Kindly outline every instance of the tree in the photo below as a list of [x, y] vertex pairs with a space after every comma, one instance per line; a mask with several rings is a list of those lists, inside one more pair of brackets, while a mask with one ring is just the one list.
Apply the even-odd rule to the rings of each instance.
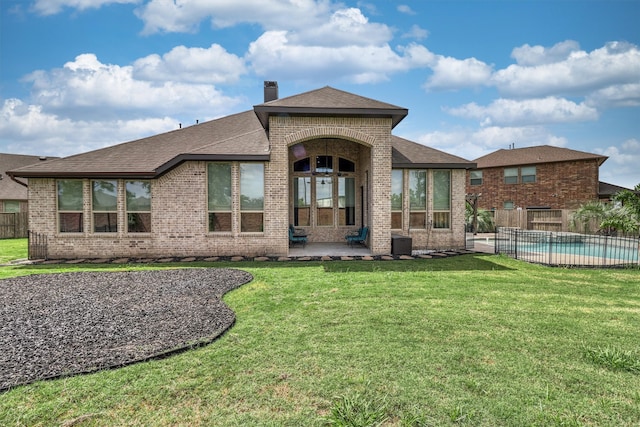
[[[573, 213], [570, 223], [571, 228], [575, 230], [581, 228], [580, 231], [587, 234], [595, 232], [601, 233], [607, 235], [614, 235], [619, 232], [626, 233], [634, 233], [638, 231], [639, 224], [637, 215], [629, 206], [618, 206], [597, 201], [592, 201], [581, 206]], [[593, 230], [594, 225], [597, 229]]]
[[633, 191], [629, 190], [624, 190], [617, 193], [612, 197], [613, 200], [621, 203], [622, 205], [627, 207], [632, 213], [637, 221], [640, 222], [640, 184], [636, 184]]
[[473, 230], [473, 221], [474, 213], [473, 206], [469, 203], [466, 204], [465, 218], [467, 230], [471, 230], [475, 232], [493, 232], [495, 228], [492, 212], [484, 209], [477, 209], [477, 230]]

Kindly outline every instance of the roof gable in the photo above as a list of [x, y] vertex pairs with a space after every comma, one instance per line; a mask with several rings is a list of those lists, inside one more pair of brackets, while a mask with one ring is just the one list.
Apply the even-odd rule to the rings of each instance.
[[514, 149], [501, 149], [476, 159], [477, 169], [508, 166], [527, 165], [531, 165], [545, 163], [560, 162], [582, 160], [597, 160], [600, 166], [608, 157], [595, 154], [564, 148], [546, 145]]
[[34, 164], [44, 163], [56, 158], [51, 158], [40, 156], [9, 154], [0, 153], [0, 200], [27, 200], [27, 188], [24, 186], [8, 178], [6, 175], [9, 170], [15, 169]]
[[254, 110], [264, 128], [268, 129], [268, 119], [270, 115], [320, 115], [388, 117], [392, 118], [392, 127], [396, 126], [408, 113], [407, 109], [326, 86], [323, 88], [284, 98], [278, 99], [254, 106]]

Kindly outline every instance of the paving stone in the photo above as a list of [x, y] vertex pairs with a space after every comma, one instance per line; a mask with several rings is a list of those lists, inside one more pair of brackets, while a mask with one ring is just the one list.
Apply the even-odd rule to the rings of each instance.
[[204, 259], [203, 261], [208, 262], [214, 262], [219, 260], [221, 258], [216, 256], [214, 257], [209, 257]]
[[311, 261], [312, 258], [308, 256], [304, 257], [297, 258], [298, 261]]
[[351, 261], [355, 258], [348, 256], [341, 256], [340, 260], [341, 259], [343, 261]]
[[321, 259], [321, 261], [331, 261], [333, 260], [332, 257], [328, 256], [322, 256]]
[[118, 258], [113, 260], [112, 263], [118, 264], [122, 264], [127, 263], [129, 262], [129, 258]]
[[101, 259], [93, 259], [89, 261], [90, 263], [99, 264], [104, 264], [109, 262], [109, 259], [103, 258]]
[[254, 261], [262, 262], [269, 261], [269, 258], [267, 257], [257, 257], [253, 259], [255, 260]]
[[245, 260], [244, 259], [244, 257], [242, 256], [235, 256], [231, 258], [232, 263], [233, 262], [237, 262]]
[[186, 257], [188, 258], [184, 258], [180, 259], [180, 262], [192, 262], [196, 260], [196, 258], [194, 257]]
[[385, 255], [380, 258], [383, 260], [385, 260], [390, 261], [396, 259], [392, 256], [388, 255]]
[[372, 261], [375, 259], [371, 256], [364, 256], [360, 259], [362, 260], [367, 261]]
[[276, 259], [280, 262], [292, 261], [291, 260], [291, 258], [282, 256], [283, 257], [279, 257]]
[[431, 259], [432, 257], [431, 255], [423, 254], [417, 256], [420, 258], [423, 259]]
[[77, 264], [82, 263], [86, 261], [85, 259], [74, 259], [72, 260], [68, 260], [64, 263], [69, 264]]
[[402, 255], [398, 258], [401, 260], [414, 260], [415, 258], [411, 256], [407, 255]]

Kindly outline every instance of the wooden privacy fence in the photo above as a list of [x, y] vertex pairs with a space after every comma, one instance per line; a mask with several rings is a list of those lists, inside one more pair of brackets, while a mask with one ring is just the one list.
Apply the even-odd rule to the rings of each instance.
[[[495, 227], [506, 227], [528, 230], [558, 232], [578, 231], [585, 232], [584, 224], [577, 224], [575, 231], [571, 228], [570, 223], [572, 215], [575, 210], [559, 209], [522, 209], [518, 210], [493, 210]], [[588, 224], [587, 229], [595, 233], [598, 229], [598, 224], [594, 223]]]
[[28, 212], [19, 212], [17, 213], [0, 213], [0, 239], [15, 238], [26, 238], [28, 229]]

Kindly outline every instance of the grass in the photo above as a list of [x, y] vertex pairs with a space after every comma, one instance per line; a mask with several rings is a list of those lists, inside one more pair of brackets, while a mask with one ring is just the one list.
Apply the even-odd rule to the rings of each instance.
[[[304, 426], [344, 425], [425, 426], [439, 425], [508, 426], [633, 426], [640, 422], [640, 374], [633, 369], [613, 368], [589, 352], [630, 356], [622, 366], [637, 364], [640, 323], [640, 275], [638, 269], [612, 270], [562, 269], [537, 266], [493, 255], [466, 255], [444, 259], [387, 262], [267, 263], [193, 264], [202, 267], [234, 267], [250, 271], [256, 279], [225, 296], [225, 301], [237, 314], [233, 328], [213, 344], [163, 359], [97, 373], [22, 386], [0, 395], [0, 425], [77, 425], [88, 426], [111, 425]], [[60, 271], [149, 268], [145, 266], [16, 266], [0, 268], [0, 277]]]
[[9, 262], [10, 261], [18, 259], [26, 259], [28, 255], [27, 245], [27, 241], [26, 237], [21, 239], [0, 239], [0, 264]]

